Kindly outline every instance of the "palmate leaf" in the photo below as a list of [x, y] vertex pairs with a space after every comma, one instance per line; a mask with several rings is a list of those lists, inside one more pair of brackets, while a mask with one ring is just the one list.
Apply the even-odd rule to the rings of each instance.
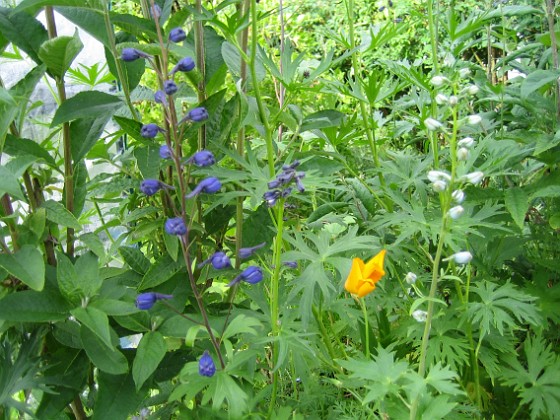
[[537, 325], [542, 321], [535, 303], [537, 299], [518, 290], [510, 283], [500, 286], [494, 283], [486, 281], [483, 282], [477, 282], [475, 286], [471, 288], [471, 291], [479, 296], [482, 301], [470, 303], [467, 313], [473, 324], [480, 324], [480, 330], [482, 335], [486, 335], [490, 333], [492, 327], [495, 327], [502, 336], [505, 328], [514, 329], [520, 325], [526, 323]]
[[522, 363], [514, 357], [510, 357], [507, 361], [510, 367], [503, 368], [501, 374], [504, 384], [513, 387], [520, 397], [522, 404], [529, 404], [532, 419], [546, 417], [552, 419], [560, 419], [560, 385], [558, 381], [560, 374], [560, 358], [551, 350], [551, 346], [546, 344], [541, 337], [529, 338], [524, 342], [524, 352], [526, 356], [526, 362]]

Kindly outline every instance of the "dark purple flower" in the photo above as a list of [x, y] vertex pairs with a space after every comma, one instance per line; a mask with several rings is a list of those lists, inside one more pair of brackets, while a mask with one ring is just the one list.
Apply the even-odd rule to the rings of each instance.
[[153, 7], [154, 8], [150, 7], [150, 13], [153, 19], [159, 19], [162, 11], [160, 6], [159, 5], [154, 3]]
[[211, 377], [215, 374], [216, 370], [216, 368], [213, 360], [211, 356], [209, 355], [208, 351], [205, 351], [199, 361], [199, 374], [202, 376]]
[[136, 60], [140, 58], [146, 58], [150, 57], [149, 55], [139, 50], [132, 48], [124, 48], [121, 53], [121, 59], [126, 62], [131, 62]]
[[298, 263], [295, 261], [287, 261], [282, 264], [283, 265], [289, 268], [296, 269], [298, 268]]
[[296, 187], [300, 193], [305, 191], [305, 188], [301, 181], [301, 179], [300, 177], [296, 177]]
[[159, 154], [162, 159], [168, 159], [172, 158], [172, 154], [173, 156], [171, 149], [165, 144], [161, 146], [159, 150]]
[[267, 191], [263, 196], [263, 198], [267, 203], [269, 207], [271, 207], [275, 205], [277, 200], [282, 195], [281, 191], [277, 190], [270, 190], [272, 191]]
[[172, 75], [176, 73], [178, 71], [184, 72], [188, 72], [194, 69], [195, 67], [195, 63], [192, 57], [186, 57], [182, 59], [177, 63], [177, 64], [172, 70], [170, 74]]
[[193, 163], [199, 167], [204, 167], [212, 165], [216, 162], [213, 153], [207, 150], [202, 150], [197, 152], [186, 161], [189, 163]]
[[185, 198], [191, 198], [203, 192], [211, 194], [216, 192], [220, 190], [221, 186], [221, 182], [215, 177], [209, 177], [202, 180]]
[[178, 27], [172, 29], [169, 34], [169, 40], [175, 43], [181, 42], [182, 41], [186, 39], [186, 34], [185, 32], [182, 28]]
[[225, 253], [221, 251], [217, 251], [211, 256], [206, 260], [199, 264], [198, 269], [209, 263], [211, 263], [214, 268], [219, 270], [231, 267], [231, 262], [229, 258]]
[[257, 250], [265, 246], [266, 242], [262, 243], [252, 247], [243, 248], [239, 249], [238, 256], [243, 259], [251, 257], [254, 253]]
[[146, 179], [141, 182], [140, 187], [141, 192], [148, 196], [151, 196], [157, 193], [160, 189], [164, 187], [164, 186], [159, 180], [153, 179]]
[[286, 171], [291, 169], [292, 170], [299, 166], [302, 163], [298, 160], [295, 160], [295, 161], [288, 165], [283, 165], [282, 169]]
[[151, 123], [149, 124], [143, 125], [141, 129], [141, 136], [145, 138], [154, 138], [159, 132], [163, 132], [164, 130], [160, 128], [157, 124]]
[[233, 280], [226, 287], [230, 287], [240, 282], [240, 281], [244, 281], [251, 284], [256, 284], [263, 280], [263, 273], [261, 268], [256, 266], [249, 266], [244, 270]]
[[197, 107], [188, 112], [187, 116], [187, 120], [188, 119], [194, 122], [201, 122], [206, 120], [210, 117], [207, 111], [204, 107]]
[[268, 188], [273, 189], [277, 188], [282, 185], [280, 180], [276, 179], [267, 184], [268, 186]]
[[288, 197], [291, 193], [293, 189], [292, 187], [289, 187], [283, 190], [282, 189], [281, 196], [284, 198]]
[[170, 299], [174, 297], [172, 295], [168, 295], [152, 292], [144, 293], [138, 295], [136, 301], [136, 307], [141, 310], [148, 310], [152, 308], [156, 301], [164, 299]]
[[164, 227], [167, 234], [182, 236], [187, 234], [187, 228], [184, 221], [181, 217], [174, 217], [176, 218], [171, 218], [166, 221]]
[[155, 102], [163, 104], [165, 106], [167, 106], [168, 105], [165, 92], [160, 90], [158, 90], [155, 94], [154, 96]]
[[178, 88], [176, 84], [173, 80], [168, 80], [164, 82], [164, 90], [167, 95], [172, 95], [177, 92]]

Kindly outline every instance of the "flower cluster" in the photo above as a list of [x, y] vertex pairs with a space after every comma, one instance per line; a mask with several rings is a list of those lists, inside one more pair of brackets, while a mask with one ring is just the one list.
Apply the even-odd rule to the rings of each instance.
[[272, 181], [267, 184], [269, 189], [263, 196], [263, 198], [267, 203], [270, 208], [275, 205], [278, 199], [288, 197], [294, 189], [289, 185], [295, 182], [296, 188], [299, 192], [304, 192], [305, 188], [301, 181], [305, 176], [305, 172], [301, 171], [296, 171], [296, 169], [301, 163], [297, 160], [288, 165], [283, 165], [281, 173]]

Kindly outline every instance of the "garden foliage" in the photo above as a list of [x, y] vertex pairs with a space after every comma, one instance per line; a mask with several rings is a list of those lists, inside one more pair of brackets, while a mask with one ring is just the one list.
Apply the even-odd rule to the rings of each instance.
[[[515, 418], [560, 419], [560, 359], [558, 351], [560, 312], [560, 171], [560, 96], [556, 10], [552, 0], [486, 1], [419, 0], [393, 1], [188, 1], [25, 0], [0, 9], [0, 46], [4, 59], [33, 63], [30, 71], [13, 85], [0, 85], [0, 217], [0, 415], [4, 418], [274, 418]], [[104, 50], [106, 62], [89, 67], [74, 60], [83, 48], [80, 33], [90, 33]], [[34, 90], [46, 81], [58, 106], [52, 115], [38, 116]], [[73, 35], [57, 35], [57, 21], [61, 15], [81, 29]], [[70, 82], [84, 87], [75, 95], [66, 94]]]

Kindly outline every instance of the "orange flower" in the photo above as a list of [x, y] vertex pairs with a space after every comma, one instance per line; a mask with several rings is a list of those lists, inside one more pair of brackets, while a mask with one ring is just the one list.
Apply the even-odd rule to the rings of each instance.
[[366, 264], [361, 258], [354, 258], [352, 264], [351, 270], [345, 283], [345, 289], [352, 294], [360, 297], [364, 297], [375, 289], [377, 283], [385, 273], [383, 266], [386, 250], [381, 250], [377, 255], [372, 258]]

